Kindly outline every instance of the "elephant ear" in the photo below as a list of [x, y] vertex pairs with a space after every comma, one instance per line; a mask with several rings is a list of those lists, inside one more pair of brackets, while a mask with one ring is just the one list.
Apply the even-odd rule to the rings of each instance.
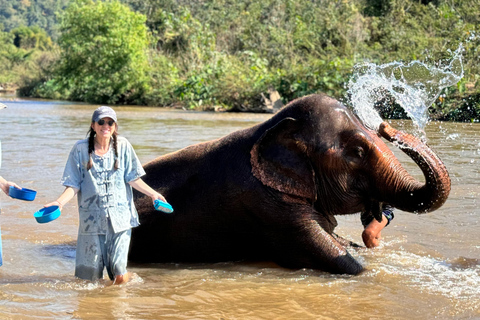
[[251, 162], [253, 175], [265, 185], [284, 193], [295, 196], [315, 200], [316, 195], [315, 188], [315, 174], [308, 156], [305, 141], [299, 138], [298, 131], [300, 127], [298, 121], [292, 118], [285, 118], [264, 133], [254, 145], [251, 151]]

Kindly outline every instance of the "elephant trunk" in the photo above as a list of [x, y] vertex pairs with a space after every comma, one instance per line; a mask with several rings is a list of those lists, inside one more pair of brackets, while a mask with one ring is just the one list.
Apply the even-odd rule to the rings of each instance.
[[403, 169], [397, 159], [390, 160], [389, 167], [396, 172], [392, 175], [388, 175], [392, 177], [392, 181], [388, 181], [389, 185], [384, 192], [393, 193], [385, 196], [391, 204], [400, 209], [405, 211], [422, 213], [436, 210], [442, 206], [448, 197], [450, 191], [451, 183], [446, 167], [434, 152], [424, 143], [417, 138], [409, 134], [396, 130], [384, 121], [380, 126], [379, 133], [390, 142], [394, 143], [416, 163], [422, 171], [425, 177], [425, 183], [421, 183], [415, 179]]

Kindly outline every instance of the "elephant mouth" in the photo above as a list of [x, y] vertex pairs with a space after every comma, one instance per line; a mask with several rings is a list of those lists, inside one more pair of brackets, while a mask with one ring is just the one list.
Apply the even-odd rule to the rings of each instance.
[[312, 207], [318, 212], [322, 213], [326, 216], [345, 215], [362, 213], [363, 212], [369, 211], [373, 208], [378, 208], [382, 205], [377, 201], [373, 201], [368, 197], [360, 197], [350, 196], [353, 198], [352, 201], [345, 201], [345, 194], [341, 197], [336, 198], [336, 197], [321, 195], [317, 195], [317, 198]]

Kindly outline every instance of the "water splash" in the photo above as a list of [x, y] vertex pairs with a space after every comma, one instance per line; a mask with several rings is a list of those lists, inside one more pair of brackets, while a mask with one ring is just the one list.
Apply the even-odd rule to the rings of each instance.
[[424, 129], [429, 119], [428, 114], [428, 109], [439, 96], [442, 90], [459, 82], [463, 76], [463, 68], [462, 57], [463, 48], [462, 44], [454, 53], [451, 61], [440, 63], [435, 67], [419, 61], [414, 61], [407, 64], [400, 62], [394, 62], [378, 66], [372, 63], [364, 63], [354, 67], [354, 73], [348, 84], [348, 93], [353, 107], [358, 116], [367, 127], [377, 130], [383, 120], [373, 106], [377, 103], [393, 99], [403, 109], [416, 125], [420, 132], [424, 133]]
[[478, 299], [480, 292], [480, 287], [477, 285], [480, 280], [480, 269], [479, 260], [459, 257], [449, 261], [444, 261], [434, 257], [417, 255], [417, 254], [402, 251], [387, 255], [385, 264], [380, 263], [379, 269], [386, 273], [396, 275], [401, 275], [406, 286], [413, 287], [435, 294], [440, 294], [446, 297], [459, 301], [463, 301], [469, 304], [478, 305]]

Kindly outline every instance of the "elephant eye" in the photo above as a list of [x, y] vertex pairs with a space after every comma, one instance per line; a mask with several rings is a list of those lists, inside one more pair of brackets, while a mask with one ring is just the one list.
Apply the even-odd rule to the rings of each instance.
[[359, 146], [357, 146], [355, 150], [355, 154], [360, 158], [363, 158], [365, 154], [365, 152], [363, 148]]

